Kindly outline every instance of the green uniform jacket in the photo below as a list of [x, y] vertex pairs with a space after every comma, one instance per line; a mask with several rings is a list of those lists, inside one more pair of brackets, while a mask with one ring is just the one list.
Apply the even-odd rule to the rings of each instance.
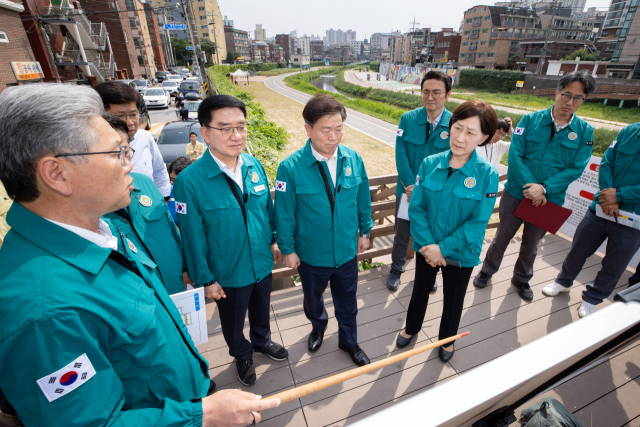
[[[396, 140], [395, 152], [398, 175], [398, 181], [396, 189], [396, 195], [399, 199], [405, 192], [404, 187], [413, 184], [424, 159], [430, 155], [437, 154], [450, 149], [449, 136], [449, 123], [452, 113], [444, 109], [440, 121], [435, 129], [428, 121], [426, 109], [422, 107], [403, 114], [400, 122]], [[427, 125], [431, 131], [427, 142], [426, 138]]]
[[459, 261], [462, 267], [472, 267], [481, 263], [479, 258], [487, 225], [494, 208], [499, 182], [499, 175], [495, 167], [477, 154], [474, 150], [470, 159], [464, 166], [447, 179], [451, 150], [426, 158], [422, 163], [409, 205], [409, 214], [413, 248], [417, 252], [424, 246], [438, 244], [444, 258]]
[[245, 153], [241, 154], [243, 162], [242, 170], [244, 194], [235, 183], [238, 194], [242, 197], [247, 197], [245, 205], [247, 220], [247, 227], [244, 221], [241, 208], [228, 185], [224, 174], [209, 152], [205, 152], [201, 159], [190, 166], [178, 175], [174, 185], [176, 208], [189, 275], [198, 287], [212, 281], [217, 282], [223, 287], [243, 287], [260, 281], [272, 272], [273, 264], [273, 257], [270, 247], [275, 240], [275, 229], [273, 209], [273, 200], [270, 193], [266, 174], [262, 165], [257, 159]]
[[129, 173], [134, 179], [133, 185], [134, 189], [131, 193], [131, 202], [129, 208], [129, 213], [132, 223], [125, 219], [115, 212], [105, 215], [137, 248], [144, 250], [146, 255], [150, 257], [157, 266], [166, 290], [170, 295], [185, 291], [182, 275], [184, 264], [180, 235], [163, 197], [151, 179], [145, 175], [137, 173]]
[[528, 183], [534, 183], [541, 184], [546, 187], [546, 199], [551, 202], [562, 206], [564, 202], [566, 191], [571, 182], [579, 178], [589, 161], [591, 156], [593, 145], [593, 127], [575, 115], [570, 125], [559, 132], [551, 139], [552, 132], [555, 126], [551, 116], [552, 106], [548, 109], [525, 115], [518, 124], [513, 135], [508, 157], [508, 179], [504, 189], [513, 197], [522, 200], [524, 190], [523, 186]]
[[[607, 188], [615, 188], [619, 190], [616, 195], [618, 200], [620, 209], [640, 214], [640, 122], [628, 126], [621, 130], [616, 139], [607, 150], [602, 159], [599, 170], [599, 185], [601, 190]], [[598, 191], [590, 208], [595, 211], [595, 207], [598, 203]]]
[[334, 188], [330, 173], [324, 164], [325, 172], [335, 197], [335, 205], [333, 215], [323, 180], [311, 150], [310, 139], [306, 145], [285, 159], [278, 168], [275, 194], [276, 222], [279, 249], [285, 256], [295, 252], [302, 261], [315, 267], [338, 267], [356, 257], [358, 232], [368, 234], [373, 226], [371, 215], [371, 202], [368, 179], [363, 161], [358, 153], [343, 145], [338, 145], [336, 176], [336, 186], [339, 191]]
[[[202, 426], [202, 403], [194, 400], [205, 396], [209, 388], [208, 364], [198, 353], [180, 316], [159, 278], [155, 264], [139, 250], [128, 245], [111, 225], [112, 232], [119, 240], [118, 252], [140, 272], [138, 276], [112, 258], [117, 252], [99, 246], [31, 212], [15, 202], [8, 214], [8, 221], [12, 227], [0, 252], [0, 303], [4, 309], [0, 321], [0, 387], [24, 424], [30, 426], [193, 426]], [[50, 402], [37, 382], [66, 367], [85, 353], [96, 374], [76, 389], [67, 391], [61, 386], [60, 397]], [[75, 381], [81, 381], [83, 367]]]

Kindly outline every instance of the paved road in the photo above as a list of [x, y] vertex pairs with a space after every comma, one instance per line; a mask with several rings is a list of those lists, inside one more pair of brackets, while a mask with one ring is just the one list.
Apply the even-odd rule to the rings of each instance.
[[[397, 126], [350, 109], [347, 109], [347, 118], [345, 124], [391, 147], [395, 147], [395, 141]], [[283, 79], [290, 74], [286, 74], [266, 79], [264, 84], [270, 89], [295, 101], [304, 105], [312, 96], [290, 88], [284, 84]]]

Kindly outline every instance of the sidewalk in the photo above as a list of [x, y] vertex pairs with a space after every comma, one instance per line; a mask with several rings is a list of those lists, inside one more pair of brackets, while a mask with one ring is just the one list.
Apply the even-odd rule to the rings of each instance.
[[[379, 81], [375, 80], [376, 72], [370, 71], [372, 81], [366, 81], [366, 72], [362, 72], [358, 73], [353, 70], [349, 70], [345, 75], [345, 80], [350, 83], [365, 87], [370, 87], [398, 92], [407, 93], [405, 89], [413, 87], [418, 88], [416, 85], [393, 81], [393, 80], [388, 81], [384, 80]], [[604, 128], [614, 130], [620, 130], [629, 124], [619, 122], [609, 121], [580, 116], [595, 128]], [[514, 114], [527, 114], [533, 111], [538, 111], [538, 110], [526, 108], [517, 108], [506, 106], [499, 104], [489, 104], [495, 109]], [[452, 97], [448, 101], [459, 103], [467, 101]], [[415, 96], [420, 96], [419, 90], [415, 90]]]

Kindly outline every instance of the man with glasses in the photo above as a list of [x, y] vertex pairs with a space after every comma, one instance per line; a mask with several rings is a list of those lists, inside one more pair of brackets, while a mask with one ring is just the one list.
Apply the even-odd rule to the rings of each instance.
[[[242, 101], [227, 95], [208, 96], [199, 106], [198, 117], [201, 126], [200, 131], [209, 148], [199, 161], [195, 162], [177, 176], [174, 187], [176, 208], [189, 275], [197, 286], [205, 286], [205, 298], [215, 299], [219, 310], [222, 332], [230, 354], [235, 360], [239, 380], [246, 386], [253, 385], [257, 379], [253, 361], [253, 352], [261, 353], [277, 361], [285, 361], [289, 353], [285, 348], [271, 340], [270, 319], [270, 296], [272, 280], [271, 269], [282, 256], [276, 244], [273, 203], [265, 170], [258, 160], [244, 152], [247, 140], [246, 106]], [[249, 315], [250, 343], [245, 337], [243, 332], [247, 310]]]
[[130, 86], [118, 81], [108, 81], [95, 86], [95, 90], [100, 94], [107, 112], [120, 118], [126, 122], [129, 132], [130, 146], [136, 151], [136, 155], [131, 158], [134, 172], [143, 174], [151, 178], [163, 197], [169, 198], [171, 187], [169, 177], [161, 154], [156, 142], [150, 132], [139, 128], [139, 111], [141, 100], [140, 94]]
[[[444, 106], [451, 93], [451, 78], [443, 72], [434, 70], [427, 72], [421, 83], [421, 92], [423, 107], [408, 112], [403, 114], [397, 132], [395, 153], [398, 176], [396, 191], [396, 231], [393, 244], [391, 269], [386, 286], [391, 291], [397, 291], [400, 281], [400, 276], [404, 272], [410, 237], [410, 224], [408, 219], [399, 218], [398, 214], [401, 204], [409, 202], [416, 178], [423, 160], [428, 156], [449, 150], [449, 120], [452, 114]], [[438, 285], [434, 285], [432, 293], [436, 292]]]
[[[131, 172], [130, 176], [134, 179], [130, 205], [105, 216], [140, 250], [144, 250], [146, 255], [156, 264], [166, 290], [170, 295], [185, 291], [192, 282], [188, 275], [183, 255], [180, 235], [167, 205], [151, 179], [142, 174]], [[125, 121], [106, 112], [103, 117], [119, 135], [121, 139], [121, 145], [125, 150], [126, 159], [130, 161], [133, 150], [129, 147], [127, 125]]]
[[7, 88], [0, 95], [0, 179], [14, 202], [6, 218], [11, 228], [0, 251], [0, 303], [4, 309], [0, 321], [0, 395], [2, 411], [13, 410], [24, 425], [37, 427], [55, 424], [63, 426], [245, 426], [260, 421], [260, 411], [277, 406], [278, 400], [260, 400], [258, 396], [236, 390], [222, 390], [208, 396], [211, 386], [208, 363], [194, 346], [180, 314], [162, 284], [156, 264], [103, 215], [130, 205], [133, 179], [129, 175], [133, 165], [126, 159], [119, 134], [102, 118], [103, 102], [95, 91], [85, 86], [61, 84], [33, 84]]
[[[495, 237], [488, 250], [481, 270], [474, 280], [474, 287], [485, 288], [490, 277], [499, 269], [505, 250], [524, 221], [513, 214], [523, 198], [531, 199], [534, 206], [543, 206], [547, 201], [563, 206], [568, 185], [580, 177], [591, 156], [593, 145], [593, 127], [575, 114], [589, 94], [595, 90], [595, 80], [588, 72], [579, 71], [564, 75], [558, 82], [555, 104], [548, 109], [525, 115], [517, 125], [513, 134], [508, 160], [509, 164], [507, 181], [499, 207], [500, 222]], [[519, 296], [526, 301], [533, 301], [533, 292], [529, 285], [540, 240], [547, 232], [525, 221], [518, 259], [515, 265], [511, 284], [517, 288]]]

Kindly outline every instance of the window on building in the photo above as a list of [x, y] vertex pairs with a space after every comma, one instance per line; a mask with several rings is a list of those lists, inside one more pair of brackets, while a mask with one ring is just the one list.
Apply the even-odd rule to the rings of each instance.
[[138, 58], [138, 64], [140, 65], [144, 65], [143, 57], [141, 56], [136, 57]]
[[133, 39], [134, 45], [135, 47], [139, 48], [140, 46], [139, 39], [135, 38]]
[[200, 15], [200, 19], [202, 20], [206, 20], [206, 16], [204, 15]]
[[478, 52], [478, 57], [483, 57], [484, 55], [484, 53], [480, 52], [479, 54]]
[[487, 57], [491, 58], [494, 57], [494, 52], [488, 52], [487, 55]]
[[496, 42], [496, 40], [489, 40], [489, 46], [495, 46]]
[[130, 27], [133, 28], [137, 28], [137, 24], [135, 20], [136, 19], [129, 19]]
[[202, 35], [202, 37], [206, 37], [207, 39], [209, 37], [209, 33], [207, 32], [203, 32]]
[[127, 32], [125, 31], [123, 31], [125, 42], [126, 43], [128, 43], [128, 39]]
[[518, 50], [519, 44], [519, 42], [517, 41], [512, 41], [511, 43], [510, 50]]
[[489, 15], [485, 16], [485, 21], [490, 21], [491, 17], [492, 16]]
[[482, 30], [483, 35], [484, 34], [487, 34], [488, 33], [488, 29], [486, 28]]
[[134, 0], [125, 0], [126, 9], [129, 10], [135, 10]]
[[461, 58], [465, 58], [467, 55], [467, 53], [460, 53]]
[[472, 21], [472, 19], [466, 19], [466, 23], [471, 23]]
[[481, 7], [481, 12], [484, 12], [486, 9], [486, 7]]
[[466, 35], [469, 35], [470, 34], [470, 30], [468, 30], [464, 31], [465, 36]]
[[481, 41], [480, 44], [481, 46], [485, 46], [486, 45], [486, 41]]
[[205, 7], [199, 7], [199, 9], [198, 7], [199, 11], [205, 11]]
[[0, 43], [9, 43], [9, 40], [6, 32], [2, 31], [0, 31]]
[[464, 47], [468, 46], [469, 42], [463, 42], [462, 45]]

